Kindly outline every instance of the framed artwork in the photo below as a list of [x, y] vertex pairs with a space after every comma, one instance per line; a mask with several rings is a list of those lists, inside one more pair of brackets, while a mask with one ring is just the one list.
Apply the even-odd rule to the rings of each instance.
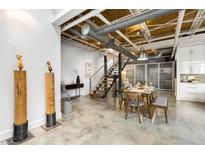
[[90, 78], [93, 72], [91, 71], [93, 71], [93, 67], [92, 63], [85, 63], [85, 76], [86, 78]]

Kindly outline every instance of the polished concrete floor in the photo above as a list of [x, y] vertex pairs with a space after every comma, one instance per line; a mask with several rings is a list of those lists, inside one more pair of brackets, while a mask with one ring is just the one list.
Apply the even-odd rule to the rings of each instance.
[[82, 97], [72, 101], [73, 105], [73, 112], [64, 116], [60, 121], [63, 125], [47, 132], [40, 127], [32, 130], [31, 131], [35, 137], [23, 144], [205, 144], [205, 103], [182, 101], [176, 101], [171, 93], [161, 93], [161, 95], [167, 96], [169, 101], [168, 117], [169, 123], [165, 124], [164, 113], [160, 113], [153, 125], [148, 117], [144, 117], [144, 122], [140, 124], [136, 113], [131, 113], [128, 115], [128, 119], [125, 120], [124, 116], [124, 112], [119, 110], [119, 102], [118, 98], [109, 97], [107, 100], [99, 100], [91, 99], [88, 97]]

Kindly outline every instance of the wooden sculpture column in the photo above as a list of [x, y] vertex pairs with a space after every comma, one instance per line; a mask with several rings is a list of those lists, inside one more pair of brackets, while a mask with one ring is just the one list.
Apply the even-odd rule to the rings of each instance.
[[15, 70], [14, 73], [14, 86], [15, 104], [15, 115], [13, 139], [14, 142], [17, 142], [22, 140], [28, 136], [28, 130], [27, 111], [27, 95], [26, 76], [26, 71], [22, 70], [23, 69], [22, 56], [20, 55], [16, 55], [17, 58], [19, 70]]
[[49, 73], [45, 73], [46, 89], [46, 127], [51, 127], [56, 125], [56, 120], [55, 103], [55, 94], [54, 73], [52, 73], [52, 68], [49, 61], [47, 62]]

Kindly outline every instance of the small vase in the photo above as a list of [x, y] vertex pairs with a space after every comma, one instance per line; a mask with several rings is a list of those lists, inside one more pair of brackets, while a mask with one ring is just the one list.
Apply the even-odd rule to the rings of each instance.
[[80, 84], [80, 79], [79, 74], [76, 79], [76, 84], [80, 85], [78, 84]]

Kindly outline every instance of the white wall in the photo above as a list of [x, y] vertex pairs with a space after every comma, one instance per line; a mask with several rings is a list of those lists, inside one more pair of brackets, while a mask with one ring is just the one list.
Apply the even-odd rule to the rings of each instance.
[[13, 70], [17, 69], [17, 65], [16, 54], [23, 54], [23, 59], [24, 67], [27, 72], [27, 92], [28, 114], [29, 128], [36, 127], [45, 123], [45, 85], [44, 74], [47, 70], [46, 62], [50, 59], [55, 75], [55, 87], [56, 93], [55, 97], [56, 101], [56, 109], [57, 117], [61, 117], [60, 106], [60, 37], [59, 32], [55, 29], [51, 23], [53, 16], [52, 12], [49, 10], [30, 10], [26, 11], [18, 10], [0, 10], [0, 53], [1, 57], [0, 64], [0, 140], [7, 138], [12, 136], [13, 129], [14, 115], [14, 85]]
[[[104, 55], [105, 54], [94, 51], [76, 46], [72, 43], [70, 43], [62, 42], [61, 49], [61, 79], [67, 84], [75, 83], [76, 81], [76, 74], [73, 72], [77, 71], [77, 72], [80, 76], [81, 82], [84, 83], [85, 88], [81, 89], [81, 95], [88, 95], [89, 93], [89, 78], [85, 78], [85, 63], [92, 63], [93, 65], [93, 73], [103, 65], [104, 61]], [[104, 69], [102, 69], [97, 76], [98, 77], [93, 80], [95, 82], [92, 87], [95, 87], [97, 83], [103, 75], [103, 73]], [[72, 91], [69, 91], [70, 96], [75, 96], [75, 90], [70, 90]]]

